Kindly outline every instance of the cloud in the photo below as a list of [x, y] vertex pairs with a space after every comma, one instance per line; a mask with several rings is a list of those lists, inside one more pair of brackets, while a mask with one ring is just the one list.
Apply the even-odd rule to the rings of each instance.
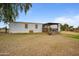
[[68, 24], [75, 27], [79, 26], [79, 15], [71, 17], [59, 17], [55, 18], [53, 22], [64, 24]]

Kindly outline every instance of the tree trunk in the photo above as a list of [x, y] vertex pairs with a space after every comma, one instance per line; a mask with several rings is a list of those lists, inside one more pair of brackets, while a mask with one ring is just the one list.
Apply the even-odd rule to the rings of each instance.
[[6, 26], [5, 29], [5, 33], [8, 33], [8, 30]]
[[51, 35], [52, 35], [52, 31], [51, 27], [48, 27], [48, 34]]

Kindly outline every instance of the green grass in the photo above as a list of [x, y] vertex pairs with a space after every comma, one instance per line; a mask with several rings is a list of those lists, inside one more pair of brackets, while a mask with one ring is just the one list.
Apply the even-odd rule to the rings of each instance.
[[79, 39], [79, 35], [71, 35], [70, 37], [77, 39]]
[[64, 36], [75, 39], [75, 40], [79, 40], [79, 33], [78, 35], [68, 34], [63, 34]]
[[63, 35], [67, 37], [72, 38], [75, 40], [79, 40], [79, 33], [73, 32], [61, 32], [61, 35]]

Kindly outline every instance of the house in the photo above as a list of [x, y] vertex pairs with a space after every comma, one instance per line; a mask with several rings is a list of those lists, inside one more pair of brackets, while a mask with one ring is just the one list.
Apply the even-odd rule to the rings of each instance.
[[43, 24], [43, 32], [49, 32], [49, 28], [50, 29], [52, 29], [50, 31], [53, 32], [58, 33], [56, 32], [60, 32], [60, 23], [45, 23], [47, 24]]
[[60, 24], [58, 23], [50, 23], [42, 24], [44, 23], [39, 23], [25, 22], [12, 22], [14, 23], [10, 23], [9, 26], [9, 33], [35, 33], [48, 32], [48, 28], [49, 29], [48, 27], [50, 27], [52, 28], [52, 32], [60, 32]]
[[42, 32], [42, 23], [37, 23], [25, 22], [12, 22], [14, 23], [10, 23], [9, 26], [9, 33], [30, 33], [34, 32], [35, 33]]

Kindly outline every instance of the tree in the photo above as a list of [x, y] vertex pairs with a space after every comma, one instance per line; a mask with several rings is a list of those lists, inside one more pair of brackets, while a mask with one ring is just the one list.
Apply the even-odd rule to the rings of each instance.
[[52, 29], [49, 25], [48, 27], [48, 34], [51, 35], [52, 33]]
[[65, 29], [63, 25], [61, 24], [60, 23], [61, 30], [64, 31]]
[[69, 27], [69, 25], [67, 24], [62, 25], [64, 26], [64, 30], [67, 31], [68, 31]]
[[79, 29], [79, 26], [76, 28]]
[[78, 32], [79, 32], [79, 25], [76, 29], [75, 27], [75, 31]]
[[14, 22], [15, 21], [17, 16], [19, 15], [19, 11], [22, 12], [24, 11], [26, 15], [27, 11], [31, 8], [29, 7], [32, 7], [32, 4], [28, 3], [0, 3], [0, 21], [5, 22], [3, 23], [7, 23]]
[[62, 25], [61, 23], [61, 30], [64, 31], [68, 31], [69, 29], [69, 25], [67, 24]]
[[69, 26], [69, 31], [73, 31], [74, 27], [73, 29], [73, 26]]
[[68, 24], [64, 24], [65, 30], [66, 31], [68, 31], [69, 27], [69, 25]]

